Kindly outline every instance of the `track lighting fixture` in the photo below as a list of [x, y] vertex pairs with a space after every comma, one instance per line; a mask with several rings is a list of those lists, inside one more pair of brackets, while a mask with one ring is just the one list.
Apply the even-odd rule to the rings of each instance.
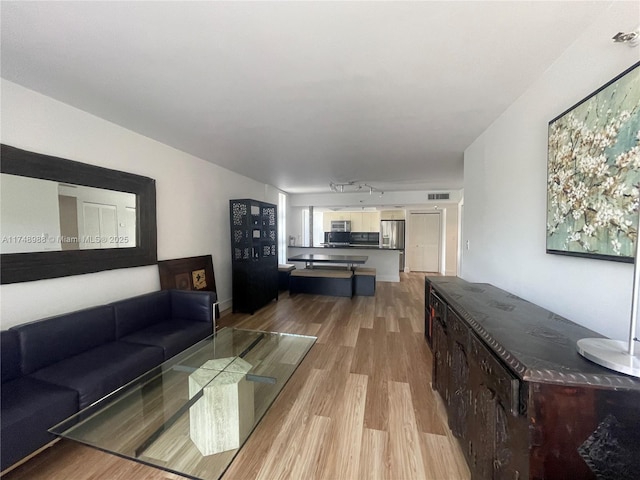
[[634, 31], [626, 33], [622, 32], [618, 32], [617, 34], [612, 37], [612, 40], [617, 43], [626, 43], [627, 45], [632, 47], [638, 45], [640, 38], [640, 26]]
[[381, 197], [384, 193], [383, 191], [366, 183], [357, 183], [354, 181], [350, 181], [352, 182], [340, 183], [330, 182], [329, 185], [331, 192], [344, 193], [345, 191], [345, 187], [349, 188], [353, 187], [354, 191], [359, 191], [363, 189], [369, 189], [369, 195], [371, 195], [375, 192], [379, 192]]

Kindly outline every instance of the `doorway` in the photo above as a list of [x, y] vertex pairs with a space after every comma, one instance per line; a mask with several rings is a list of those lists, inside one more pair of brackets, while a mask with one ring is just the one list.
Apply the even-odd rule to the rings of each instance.
[[75, 197], [63, 195], [58, 195], [59, 207], [61, 243], [61, 250], [79, 250], [79, 233], [77, 207], [77, 198]]
[[81, 240], [81, 248], [86, 249], [113, 248], [118, 247], [118, 237], [117, 210], [115, 205], [99, 204], [97, 203], [83, 202], [83, 221], [84, 225], [83, 232], [84, 234]]
[[411, 212], [409, 216], [410, 221], [409, 234], [407, 244], [407, 249], [410, 271], [431, 272], [440, 272], [441, 238], [441, 212], [415, 213]]

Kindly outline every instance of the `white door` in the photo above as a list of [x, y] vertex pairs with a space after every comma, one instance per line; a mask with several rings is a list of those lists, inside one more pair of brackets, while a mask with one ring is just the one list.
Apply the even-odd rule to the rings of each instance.
[[95, 203], [83, 202], [83, 221], [84, 229], [81, 238], [81, 249], [115, 248], [118, 246], [117, 241], [117, 215], [115, 206]]
[[409, 237], [407, 243], [407, 252], [410, 258], [410, 263], [409, 267], [411, 271], [434, 272], [438, 272], [440, 263], [441, 216], [439, 212], [432, 213], [410, 213], [410, 222]]

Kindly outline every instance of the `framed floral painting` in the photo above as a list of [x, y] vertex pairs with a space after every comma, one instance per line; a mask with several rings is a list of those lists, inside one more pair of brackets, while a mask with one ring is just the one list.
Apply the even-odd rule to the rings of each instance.
[[546, 245], [547, 253], [578, 256], [633, 263], [638, 235], [638, 209], [640, 189], [640, 61], [580, 102], [549, 122], [548, 139], [547, 210]]

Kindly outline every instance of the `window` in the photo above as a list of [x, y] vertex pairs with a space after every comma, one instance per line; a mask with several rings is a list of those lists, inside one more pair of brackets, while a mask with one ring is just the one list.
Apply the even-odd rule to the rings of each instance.
[[324, 242], [323, 221], [323, 213], [318, 211], [314, 208], [313, 223], [313, 242], [308, 244], [311, 246], [320, 246]]
[[303, 219], [302, 220], [302, 241], [301, 245], [309, 246], [310, 244], [309, 240], [310, 240], [309, 236], [310, 224], [310, 213], [308, 207], [302, 210]]
[[287, 240], [286, 217], [286, 204], [287, 196], [283, 193], [279, 193], [278, 196], [278, 262], [285, 265], [287, 257]]

